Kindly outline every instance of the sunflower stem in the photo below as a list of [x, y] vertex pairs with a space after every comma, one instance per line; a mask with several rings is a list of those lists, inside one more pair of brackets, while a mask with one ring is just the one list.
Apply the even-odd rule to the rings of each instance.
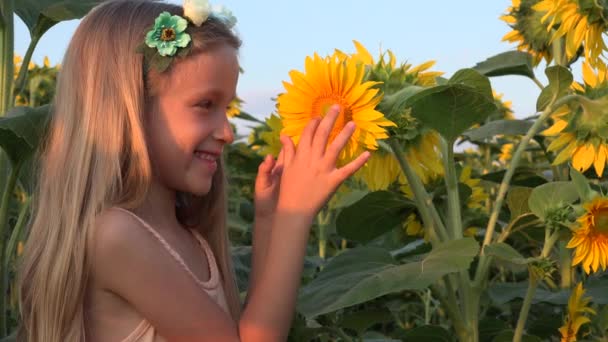
[[535, 77], [532, 78], [532, 79], [535, 84], [541, 89], [539, 90], [543, 90], [545, 86]]
[[41, 36], [37, 35], [34, 35], [31, 40], [25, 55], [24, 56], [21, 66], [19, 70], [17, 78], [15, 82], [15, 86], [16, 94], [21, 94], [25, 87], [26, 79], [29, 68], [29, 64], [31, 60], [34, 50], [40, 40]]
[[474, 287], [478, 287], [485, 277], [492, 258], [484, 254], [484, 247], [491, 243], [494, 236], [494, 232], [498, 219], [499, 214], [511, 180], [522, 156], [529, 142], [532, 138], [540, 129], [545, 120], [558, 108], [565, 104], [581, 97], [580, 95], [567, 95], [557, 100], [553, 99], [551, 102], [531, 127], [518, 145], [507, 170], [500, 185], [496, 200], [487, 226], [482, 246], [480, 258], [475, 275]]
[[[13, 24], [14, 0], [5, 0], [0, 3], [0, 116], [4, 116], [12, 107], [14, 101], [13, 96], [14, 63], [13, 59], [14, 55], [14, 28]], [[5, 336], [1, 333], [0, 337]]]
[[525, 297], [521, 308], [513, 338], [513, 342], [521, 342], [522, 340], [523, 332], [529, 311], [532, 301], [534, 295], [537, 287], [538, 281], [535, 275], [531, 272], [529, 272], [529, 282]]
[[458, 180], [456, 176], [455, 164], [453, 148], [453, 142], [447, 142], [441, 137], [441, 146], [444, 157], [444, 165], [446, 174], [445, 181], [448, 199], [449, 225], [447, 225], [451, 228], [452, 238], [455, 239], [463, 238], [463, 231], [460, 207], [460, 201], [458, 189]]
[[448, 241], [448, 234], [440, 218], [432, 199], [424, 187], [420, 179], [408, 164], [403, 156], [403, 152], [399, 142], [395, 137], [390, 137], [388, 141], [391, 148], [412, 189], [416, 203], [424, 224], [425, 228], [431, 230], [438, 236], [440, 241]]
[[558, 247], [559, 252], [560, 272], [560, 287], [563, 289], [568, 289], [572, 287], [574, 274], [573, 275], [572, 260], [572, 255], [570, 251], [566, 247], [567, 244], [564, 242], [559, 242]]

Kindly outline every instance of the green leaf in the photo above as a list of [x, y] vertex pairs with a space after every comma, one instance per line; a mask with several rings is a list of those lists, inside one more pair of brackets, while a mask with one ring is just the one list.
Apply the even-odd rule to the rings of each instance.
[[343, 209], [339, 214], [336, 221], [336, 227], [338, 235], [348, 239], [363, 243], [368, 242], [381, 235], [391, 230], [401, 223], [411, 213], [415, 210], [415, 203], [401, 195], [386, 191], [375, 191], [368, 194], [355, 203], [348, 207]]
[[473, 69], [460, 69], [448, 80], [448, 84], [458, 84], [468, 86], [476, 89], [482, 94], [491, 99], [493, 99], [493, 95], [491, 85], [489, 79], [485, 76], [481, 74]]
[[533, 213], [540, 219], [544, 219], [549, 210], [563, 207], [564, 205], [573, 203], [579, 198], [575, 185], [571, 182], [559, 181], [561, 182], [552, 182], [541, 185], [533, 189], [528, 200], [528, 204], [531, 211]]
[[262, 121], [256, 118], [250, 114], [241, 110], [237, 116], [235, 117], [239, 119], [240, 119], [254, 122], [264, 124], [264, 121]]
[[[512, 330], [505, 330], [496, 336], [492, 341], [493, 342], [511, 342], [513, 341], [514, 331]], [[523, 335], [521, 339], [522, 342], [542, 342], [542, 340], [538, 337], [531, 335], [523, 334]]]
[[487, 317], [482, 319], [479, 323], [479, 331], [480, 341], [489, 341], [497, 335], [504, 330], [508, 329], [508, 324], [503, 320], [498, 319], [490, 317]]
[[599, 193], [591, 189], [591, 187], [587, 178], [577, 170], [574, 168], [570, 167], [570, 174], [572, 181], [575, 186], [580, 198], [582, 202], [587, 202], [591, 200], [595, 197], [599, 195]]
[[479, 250], [479, 245], [473, 238], [465, 238], [444, 243], [433, 250], [421, 261], [398, 265], [386, 250], [372, 247], [360, 247], [349, 250], [331, 259], [317, 277], [300, 290], [297, 306], [299, 312], [308, 317], [312, 317], [331, 312], [365, 302], [384, 295], [405, 290], [416, 290], [425, 288], [447, 274], [467, 269]]
[[104, 0], [19, 0], [14, 3], [16, 14], [21, 18], [28, 28], [32, 38], [36, 37], [39, 38], [49, 29], [60, 21], [79, 19], [89, 12], [89, 10]]
[[528, 204], [528, 200], [533, 189], [526, 187], [512, 186], [507, 195], [506, 202], [510, 212], [512, 221], [522, 215], [531, 212]]
[[455, 341], [451, 334], [441, 326], [429, 325], [425, 325], [410, 329], [403, 336], [406, 341], [422, 341], [445, 342], [450, 342]]
[[554, 100], [566, 94], [573, 81], [573, 76], [567, 68], [555, 65], [547, 68], [545, 72], [549, 81], [549, 85], [544, 88], [538, 98], [536, 107], [537, 111], [542, 111]]
[[[513, 176], [511, 179], [510, 184], [511, 186], [534, 187], [547, 183], [547, 180], [537, 174], [535, 169], [528, 167], [521, 166], [516, 168]], [[500, 184], [507, 170], [502, 170], [495, 172], [486, 174], [480, 176], [481, 179], [492, 182]]]
[[474, 124], [481, 123], [491, 114], [497, 110], [496, 106], [492, 97], [489, 82], [486, 78], [472, 70], [468, 69], [456, 73], [453, 78], [449, 80], [447, 84], [432, 87], [422, 90], [409, 98], [407, 104], [411, 109], [411, 114], [425, 125], [438, 131], [447, 141], [452, 142], [463, 132]]
[[518, 265], [524, 265], [529, 263], [535, 260], [534, 258], [526, 258], [522, 256], [519, 252], [509, 245], [505, 243], [499, 242], [490, 244], [483, 248], [486, 255], [493, 256], [501, 260]]
[[487, 139], [489, 139], [497, 135], [511, 135], [515, 136], [520, 135], [525, 135], [532, 125], [533, 122], [525, 120], [495, 120], [497, 121], [492, 121], [478, 128], [472, 129], [464, 132], [463, 135], [474, 141], [482, 142]]
[[518, 75], [524, 76], [533, 79], [534, 75], [533, 69], [532, 56], [528, 53], [520, 51], [507, 51], [489, 58], [484, 61], [477, 64], [474, 68], [476, 70], [482, 74], [489, 77], [495, 76]]
[[368, 309], [366, 310], [359, 311], [352, 313], [345, 313], [340, 325], [342, 327], [355, 331], [359, 335], [363, 334], [367, 330], [375, 324], [393, 322], [395, 317], [386, 309]]
[[41, 138], [45, 131], [49, 114], [49, 104], [36, 108], [21, 106], [15, 107], [8, 112], [6, 117], [0, 117], [0, 145], [4, 150], [13, 164], [29, 159], [37, 149]]

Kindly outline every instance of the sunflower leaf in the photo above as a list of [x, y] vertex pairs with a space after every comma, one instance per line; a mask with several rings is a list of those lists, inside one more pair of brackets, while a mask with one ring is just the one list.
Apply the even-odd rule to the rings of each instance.
[[540, 219], [545, 220], [547, 215], [551, 210], [561, 208], [565, 205], [574, 203], [579, 197], [576, 187], [573, 182], [565, 181], [560, 181], [558, 182], [552, 182], [541, 185], [533, 189], [528, 200], [528, 204], [531, 211], [533, 213]]
[[515, 75], [519, 75], [531, 78], [532, 80], [535, 76], [533, 71], [532, 56], [528, 53], [520, 51], [507, 51], [494, 56], [476, 64], [473, 68], [482, 74], [489, 77], [496, 76]]
[[560, 66], [552, 66], [545, 69], [545, 72], [549, 81], [549, 85], [544, 88], [538, 98], [536, 106], [537, 111], [541, 111], [553, 101], [566, 94], [573, 81], [573, 77], [571, 73], [567, 68]]
[[476, 141], [480, 142], [498, 135], [524, 135], [529, 129], [532, 126], [533, 122], [525, 120], [495, 120], [497, 121], [492, 121], [478, 128], [467, 130], [462, 134], [467, 137], [472, 141]]
[[407, 216], [415, 210], [415, 204], [403, 196], [387, 191], [375, 191], [366, 195], [353, 204], [343, 209], [338, 216], [336, 222], [337, 233], [342, 237], [362, 243], [366, 243], [383, 234], [391, 230], [404, 221]]
[[[447, 141], [452, 142], [466, 130], [475, 124], [482, 123], [490, 114], [494, 113], [497, 109], [489, 89], [489, 81], [484, 77], [471, 70], [458, 73], [446, 84], [425, 89], [409, 97], [405, 104], [412, 109], [410, 114], [426, 126], [439, 132]], [[485, 78], [485, 82], [481, 79]]]
[[505, 243], [500, 242], [496, 243], [493, 243], [484, 247], [484, 252], [486, 255], [493, 256], [500, 260], [505, 261], [517, 265], [525, 265], [532, 262], [536, 260], [535, 258], [526, 258], [511, 246]]
[[570, 174], [572, 181], [575, 186], [580, 198], [582, 202], [587, 202], [591, 200], [598, 195], [598, 192], [592, 190], [587, 178], [577, 170], [574, 168], [570, 167]]
[[298, 311], [309, 318], [359, 304], [387, 294], [410, 290], [423, 289], [447, 274], [467, 269], [472, 261], [479, 251], [479, 244], [471, 237], [447, 242], [436, 247], [420, 261], [403, 264], [398, 264], [390, 255], [388, 251], [375, 247], [359, 247], [348, 250], [331, 259], [315, 279], [310, 282], [300, 290], [297, 306]]

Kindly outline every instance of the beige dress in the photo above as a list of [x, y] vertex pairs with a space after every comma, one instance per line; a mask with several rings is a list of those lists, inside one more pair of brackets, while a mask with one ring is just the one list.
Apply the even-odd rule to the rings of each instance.
[[[182, 267], [207, 294], [221, 307], [229, 314], [229, 311], [215, 258], [211, 249], [205, 239], [199, 233], [194, 230], [191, 231], [198, 241], [207, 258], [210, 271], [210, 275], [209, 280], [203, 282], [199, 279], [194, 274], [187, 266], [179, 254], [146, 222], [138, 216], [131, 212], [121, 208], [116, 208], [131, 215], [139, 221], [148, 231], [154, 235], [174, 258]], [[153, 342], [164, 341], [164, 339], [157, 334], [154, 328], [145, 318], [122, 342]]]

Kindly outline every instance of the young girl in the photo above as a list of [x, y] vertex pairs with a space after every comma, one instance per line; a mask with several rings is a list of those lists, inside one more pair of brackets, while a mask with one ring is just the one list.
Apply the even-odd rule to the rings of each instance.
[[328, 138], [340, 108], [334, 107], [322, 118], [311, 120], [296, 148], [290, 139], [282, 136], [283, 149], [277, 162], [269, 157], [260, 165], [255, 187], [256, 212], [253, 243], [253, 268], [246, 301], [241, 309], [230, 258], [226, 227], [226, 198], [221, 149], [234, 139], [225, 111], [234, 96], [239, 72], [237, 53], [240, 43], [229, 27], [233, 18], [201, 12], [185, 16], [183, 7], [145, 0], [105, 1], [83, 18], [68, 47], [59, 78], [49, 134], [40, 159], [40, 175], [33, 221], [19, 274], [22, 325], [18, 340], [30, 342], [113, 341], [285, 341], [291, 324], [312, 219], [336, 188], [365, 163], [370, 154], [366, 152], [344, 167], [336, 170], [336, 159], [355, 127], [350, 122], [329, 145]]

